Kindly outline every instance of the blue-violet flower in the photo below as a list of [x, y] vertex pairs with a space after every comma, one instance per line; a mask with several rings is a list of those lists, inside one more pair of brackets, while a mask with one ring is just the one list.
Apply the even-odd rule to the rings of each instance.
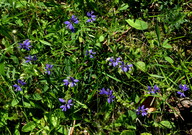
[[24, 85], [27, 83], [23, 81], [24, 80], [19, 79], [17, 80], [19, 84]]
[[184, 92], [177, 91], [179, 92], [176, 93], [180, 95], [180, 97], [186, 97], [184, 93]]
[[87, 12], [87, 16], [91, 18], [86, 21], [88, 22], [92, 22], [96, 20], [96, 16], [92, 14], [95, 12], [93, 11], [89, 12]]
[[94, 56], [93, 55], [97, 53], [92, 51], [94, 50], [91, 49], [90, 50], [86, 50], [86, 56], [90, 55], [89, 56], [90, 58], [94, 58]]
[[71, 87], [74, 87], [75, 86], [78, 81], [79, 83], [79, 80], [75, 79], [72, 77], [68, 77], [68, 79], [64, 79], [64, 81], [63, 79], [64, 85]]
[[144, 116], [148, 114], [147, 112], [148, 108], [144, 108], [146, 107], [143, 105], [140, 107], [138, 107], [137, 111], [136, 109], [136, 114], [138, 115], [142, 114], [140, 115]]
[[185, 83], [184, 85], [180, 84], [179, 87], [181, 90], [186, 91], [190, 89], [188, 87]]
[[110, 62], [109, 65], [114, 67], [118, 66], [119, 63], [123, 63], [120, 61], [121, 59], [119, 56], [117, 59], [116, 57], [116, 61], [114, 58], [110, 58], [109, 61]]
[[53, 67], [53, 65], [48, 64], [47, 63], [45, 69], [47, 70], [45, 71], [49, 76], [51, 73], [50, 69], [54, 68]]
[[181, 90], [182, 91], [179, 91], [176, 93], [180, 95], [180, 97], [186, 97], [184, 93], [185, 91], [189, 90], [188, 86], [186, 84], [184, 85], [180, 84], [179, 87]]
[[79, 22], [76, 16], [72, 15], [71, 19], [69, 21], [65, 21], [64, 24], [68, 25], [66, 27], [72, 31], [73, 32], [75, 32], [75, 27], [74, 29], [73, 23], [78, 24]]
[[59, 98], [59, 101], [62, 103], [67, 103], [65, 104], [60, 106], [61, 109], [62, 107], [62, 111], [67, 111], [67, 109], [70, 109], [73, 104], [72, 103], [72, 99], [71, 99], [67, 101], [63, 100], [65, 99]]
[[128, 65], [123, 62], [122, 61], [120, 66], [119, 66], [122, 70], [122, 71], [126, 72], [130, 70], [132, 69], [130, 68], [134, 65], [130, 64]]
[[[17, 85], [17, 84], [13, 85], [13, 87], [17, 88], [15, 89], [15, 91], [21, 91], [22, 89], [21, 87], [22, 85], [25, 85], [27, 83], [20, 79], [17, 80], [18, 84], [20, 84], [20, 85]], [[21, 86], [20, 86], [21, 85]]]
[[31, 61], [36, 61], [37, 59], [36, 55], [33, 56], [29, 55], [28, 57], [24, 57], [27, 59], [26, 62], [27, 63]]
[[22, 89], [19, 85], [16, 84], [12, 86], [16, 88], [15, 91], [22, 91]]
[[146, 86], [149, 88], [146, 90], [150, 91], [147, 93], [151, 94], [149, 93], [153, 94], [157, 94], [155, 93], [159, 92], [160, 89], [159, 88], [157, 85], [154, 85], [153, 89], [151, 86]]
[[108, 96], [107, 101], [109, 103], [113, 102], [114, 100], [112, 99], [116, 97], [114, 96], [113, 95], [113, 91], [109, 89], [105, 90], [105, 88], [103, 88], [101, 89], [99, 94], [103, 95], [107, 95]]
[[19, 43], [20, 47], [19, 45], [19, 48], [24, 49], [28, 51], [31, 50], [28, 48], [32, 47], [30, 44], [30, 42], [28, 38], [27, 41], [26, 39], [23, 43]]

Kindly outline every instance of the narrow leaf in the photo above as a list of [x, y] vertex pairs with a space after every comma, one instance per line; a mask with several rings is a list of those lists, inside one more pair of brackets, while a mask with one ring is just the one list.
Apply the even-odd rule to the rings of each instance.
[[5, 63], [0, 63], [0, 75], [5, 75], [4, 64]]
[[39, 40], [42, 44], [46, 45], [51, 46], [51, 43], [48, 42], [43, 40]]
[[164, 78], [165, 77], [154, 74], [148, 74], [152, 77], [160, 78]]

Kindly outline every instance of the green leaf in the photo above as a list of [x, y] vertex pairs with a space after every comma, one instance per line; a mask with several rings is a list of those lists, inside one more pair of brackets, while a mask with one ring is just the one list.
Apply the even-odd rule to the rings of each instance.
[[153, 135], [150, 133], [142, 133], [139, 135]]
[[59, 126], [58, 125], [58, 117], [56, 117], [52, 116], [50, 120], [51, 120], [51, 124], [55, 127]]
[[51, 46], [51, 43], [48, 42], [43, 40], [39, 40], [42, 44], [46, 45]]
[[0, 63], [0, 75], [5, 75], [4, 64], [5, 63]]
[[79, 37], [79, 42], [82, 43], [84, 42], [84, 39], [81, 37]]
[[41, 100], [42, 98], [40, 94], [36, 93], [37, 94], [33, 94], [32, 96], [34, 100]]
[[158, 42], [158, 46], [160, 43], [160, 38], [161, 40], [160, 33], [160, 32], [158, 24], [155, 25], [155, 31], [157, 36]]
[[123, 3], [119, 9], [119, 10], [123, 11], [121, 10], [125, 10], [130, 6], [127, 4]]
[[19, 102], [19, 100], [17, 99], [13, 99], [11, 103], [11, 106], [16, 106]]
[[164, 78], [165, 77], [154, 74], [148, 74], [152, 77], [160, 78]]
[[138, 103], [140, 100], [140, 98], [137, 94], [135, 98], [135, 103]]
[[148, 24], [145, 22], [141, 20], [137, 19], [136, 20], [132, 19], [127, 19], [126, 21], [130, 26], [139, 30], [144, 30], [148, 28]]
[[115, 123], [114, 125], [115, 127], [119, 127], [123, 124], [119, 123]]
[[31, 108], [31, 104], [27, 102], [23, 102], [24, 107], [29, 108]]
[[126, 128], [132, 130], [136, 130], [136, 127], [135, 126], [127, 125]]
[[29, 122], [25, 125], [22, 127], [22, 132], [29, 132], [33, 130], [36, 126], [35, 122], [31, 121], [32, 122]]
[[87, 105], [80, 102], [76, 100], [76, 102], [82, 106], [82, 108], [88, 109], [86, 108], [88, 108]]
[[25, 0], [21, 1], [17, 1], [16, 4], [16, 8], [19, 8], [17, 9], [24, 7], [26, 7], [27, 3], [27, 1], [23, 1]]
[[165, 58], [166, 61], [172, 64], [173, 63], [174, 63], [173, 59], [167, 56]]
[[163, 45], [162, 47], [168, 49], [172, 48], [173, 47], [169, 44], [165, 44], [167, 45]]
[[20, 135], [20, 133], [18, 129], [16, 129], [14, 133], [14, 135]]
[[131, 120], [135, 120], [137, 117], [137, 116], [135, 111], [128, 110], [128, 112], [129, 116], [133, 119]]
[[136, 135], [135, 131], [129, 130], [125, 130], [119, 135]]
[[102, 42], [104, 41], [104, 36], [102, 34], [99, 38], [99, 41]]
[[154, 127], [159, 127], [159, 123], [155, 122], [153, 124]]
[[168, 45], [168, 40], [165, 40], [162, 45], [163, 48], [167, 48], [168, 49], [173, 47], [169, 44]]
[[162, 121], [159, 123], [165, 127], [170, 129], [175, 127], [174, 123], [169, 121]]
[[114, 0], [115, 4], [118, 4], [119, 2], [119, 0]]
[[140, 61], [139, 60], [136, 64], [137, 68], [139, 68], [141, 71], [146, 72], [147, 71], [146, 64], [144, 62]]

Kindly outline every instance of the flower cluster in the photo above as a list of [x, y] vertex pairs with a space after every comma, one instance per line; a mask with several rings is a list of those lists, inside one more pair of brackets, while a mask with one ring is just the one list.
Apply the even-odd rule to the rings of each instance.
[[146, 86], [149, 88], [146, 90], [150, 91], [147, 93], [152, 94], [157, 94], [155, 93], [159, 92], [160, 89], [159, 88], [157, 85], [154, 85], [153, 89], [151, 86]]
[[76, 79], [75, 79], [72, 77], [68, 77], [68, 79], [64, 79], [64, 81], [63, 79], [64, 85], [71, 87], [77, 86], [76, 85], [76, 83], [80, 81]]
[[123, 61], [122, 62], [120, 57], [119, 57], [115, 59], [113, 57], [111, 58], [106, 59], [109, 61], [109, 66], [118, 67], [124, 72], [126, 72], [132, 69], [130, 68], [134, 65], [125, 63]]
[[[14, 84], [13, 87], [15, 87], [16, 88], [15, 91], [22, 91], [22, 88], [20, 87], [24, 85], [27, 83], [20, 79], [17, 80], [18, 84]], [[20, 84], [19, 86], [18, 84]], [[20, 86], [20, 85], [22, 85]]]
[[86, 56], [89, 56], [90, 58], [94, 58], [94, 56], [92, 56], [96, 54], [97, 53], [92, 51], [94, 50], [91, 49], [90, 50], [86, 50]]
[[29, 55], [29, 56], [24, 58], [26, 58], [26, 63], [30, 62], [31, 61], [36, 61], [37, 59], [36, 55], [33, 56]]
[[130, 68], [134, 65], [130, 64], [126, 64], [128, 63], [125, 64], [123, 61], [120, 66], [118, 67], [120, 67], [122, 71], [126, 72], [132, 69]]
[[53, 67], [53, 65], [48, 64], [47, 63], [45, 69], [47, 70], [45, 71], [49, 76], [51, 73], [51, 71], [50, 71]]
[[90, 19], [87, 20], [87, 22], [92, 22], [96, 20], [96, 16], [92, 14], [95, 12], [93, 11], [89, 12], [87, 12], [87, 15]]
[[122, 63], [122, 61], [119, 61], [122, 59], [119, 57], [115, 59], [113, 58], [111, 58], [107, 61], [109, 61], [109, 65], [115, 67], [119, 65], [119, 63]]
[[[30, 47], [33, 47], [30, 45], [30, 41], [31, 40], [27, 39], [22, 43], [17, 43], [21, 46], [19, 46], [20, 49], [24, 49], [28, 51], [30, 51]], [[31, 61], [36, 61], [37, 59], [36, 55], [32, 56], [30, 55], [26, 57], [25, 56], [26, 62], [27, 63]]]
[[[124, 72], [126, 72], [130, 71], [133, 66], [132, 64], [129, 64], [122, 61], [120, 57], [116, 58], [110, 57], [112, 58], [107, 59], [109, 62], [109, 66], [117, 67]], [[99, 92], [100, 95], [104, 95], [107, 97], [107, 101], [108, 103], [112, 103], [114, 101], [115, 97], [113, 94], [113, 91], [109, 89], [102, 88]], [[66, 28], [72, 31], [73, 32], [75, 32], [75, 29], [74, 24], [78, 24], [79, 22], [78, 18], [74, 15], [72, 15], [72, 17], [68, 20], [70, 21], [65, 21], [64, 24], [66, 24]], [[63, 110], [61, 111], [66, 111], [72, 107], [73, 106], [72, 99], [66, 100], [59, 98], [59, 101], [64, 104], [59, 107]], [[73, 87], [76, 86], [79, 81], [79, 80], [72, 77], [68, 77], [68, 78], [63, 80], [65, 86]], [[145, 116], [147, 115], [149, 111], [147, 110], [150, 108], [146, 108], [145, 105], [141, 105], [143, 106], [139, 106], [136, 110], [136, 114], [139, 115]], [[32, 46], [29, 39], [27, 39], [21, 43], [17, 43], [20, 45], [19, 48], [22, 49], [29, 51]], [[184, 85], [180, 84], [179, 86], [180, 90], [176, 93], [180, 95], [180, 97], [186, 97], [184, 93], [186, 91], [190, 89], [188, 87], [185, 83]], [[147, 86], [148, 93], [151, 94], [155, 94], [160, 91], [160, 88], [156, 85], [152, 86]], [[22, 89], [21, 87], [27, 83], [20, 79], [19, 79], [17, 80], [18, 84], [14, 84], [13, 86], [15, 89], [15, 91], [22, 91]], [[90, 18], [85, 22], [92, 22], [96, 21], [96, 16], [92, 10], [91, 12], [87, 12], [87, 16]], [[36, 61], [37, 59], [36, 55], [31, 56], [30, 54], [29, 56], [25, 57], [26, 61], [26, 63], [33, 61]], [[49, 76], [51, 74], [51, 70], [53, 67], [54, 66], [50, 64], [46, 64], [45, 70], [46, 69], [45, 74], [46, 72]], [[96, 54], [91, 48], [90, 50], [86, 50], [86, 54], [85, 55], [91, 57], [89, 58], [94, 58], [95, 53]]]
[[113, 91], [109, 89], [105, 90], [105, 88], [103, 88], [101, 89], [99, 94], [103, 95], [107, 95], [108, 96], [107, 101], [109, 103], [113, 102], [114, 100], [112, 99], [116, 97], [114, 96], [113, 95]]
[[180, 84], [179, 87], [181, 90], [182, 91], [179, 91], [176, 93], [180, 95], [180, 97], [186, 97], [184, 93], [185, 91], [189, 90], [189, 89], [186, 84], [184, 85]]
[[147, 113], [148, 108], [144, 108], [146, 107], [143, 105], [140, 107], [138, 107], [137, 111], [136, 109], [136, 114], [138, 115], [142, 114], [140, 115], [145, 116], [149, 113]]
[[63, 111], [67, 111], [67, 109], [70, 109], [73, 104], [72, 105], [72, 100], [71, 99], [67, 101], [63, 100], [65, 99], [59, 98], [59, 100], [61, 103], [65, 103], [65, 104], [60, 106], [60, 107], [62, 110]]
[[[72, 31], [73, 32], [75, 32], [75, 29], [73, 25], [76, 24], [80, 23], [79, 22], [78, 18], [74, 15], [73, 14], [69, 21], [65, 21], [64, 24], [66, 24], [66, 28]], [[96, 15], [93, 15], [94, 12], [92, 10], [91, 12], [87, 12], [87, 16], [91, 19], [89, 19], [85, 22], [92, 22], [96, 20]]]
[[26, 39], [23, 43], [19, 43], [20, 46], [19, 47], [20, 49], [24, 49], [28, 51], [31, 50], [28, 48], [32, 47], [30, 44], [30, 43], [29, 39]]
[[78, 24], [79, 22], [76, 16], [72, 15], [71, 19], [68, 21], [63, 22], [68, 26], [65, 26], [73, 32], [75, 32], [75, 28], [74, 28], [73, 24]]

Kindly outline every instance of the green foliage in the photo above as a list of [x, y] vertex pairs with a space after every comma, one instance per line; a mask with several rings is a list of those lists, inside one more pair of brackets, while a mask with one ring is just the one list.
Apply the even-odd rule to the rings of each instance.
[[[191, 87], [192, 74], [191, 57], [191, 28], [190, 21], [191, 10], [190, 3], [185, 1], [166, 0], [162, 1], [152, 0], [148, 1], [144, 0], [116, 0], [112, 1], [108, 0], [68, 0], [64, 2], [60, 0], [56, 1], [52, 0], [48, 1], [32, 0], [0, 0], [0, 7], [0, 106], [0, 134], [4, 135], [37, 134], [88, 134], [134, 135], [138, 134], [142, 135], [161, 134], [187, 134], [190, 132], [191, 116], [191, 107], [186, 107], [180, 103], [183, 99], [176, 93], [181, 90], [178, 84], [187, 84], [189, 90], [185, 91], [186, 98], [184, 100], [191, 100], [192, 96]], [[74, 23], [75, 32], [71, 31], [64, 22], [69, 21], [72, 15], [76, 15], [80, 23]], [[69, 77], [72, 77], [79, 80], [74, 87], [65, 86], [63, 80]], [[62, 111], [61, 106], [65, 104], [59, 101], [59, 98], [66, 100], [72, 99], [72, 105], [66, 111]], [[102, 88], [113, 90], [114, 102], [108, 103], [111, 94], [99, 94]], [[147, 116], [138, 115], [137, 109], [143, 105], [148, 108]], [[21, 49], [19, 43], [23, 43], [26, 39], [30, 39], [30, 50]], [[156, 94], [150, 94], [147, 86], [152, 86], [157, 85], [160, 89]], [[96, 15], [96, 21], [90, 22], [86, 20], [91, 18], [86, 13], [94, 10], [94, 15]], [[120, 58], [119, 66], [110, 66], [110, 58], [116, 59]], [[37, 55], [37, 60], [26, 63], [26, 58], [30, 55]], [[94, 58], [90, 58], [89, 54], [86, 56], [86, 51], [91, 50], [97, 54], [92, 54]], [[53, 65], [49, 75], [46, 68], [46, 64]], [[16, 92], [15, 84], [19, 85], [22, 90]], [[18, 78], [27, 83], [23, 85], [18, 83]], [[129, 67], [123, 67], [122, 62]], [[122, 71], [128, 68], [127, 71]]]

